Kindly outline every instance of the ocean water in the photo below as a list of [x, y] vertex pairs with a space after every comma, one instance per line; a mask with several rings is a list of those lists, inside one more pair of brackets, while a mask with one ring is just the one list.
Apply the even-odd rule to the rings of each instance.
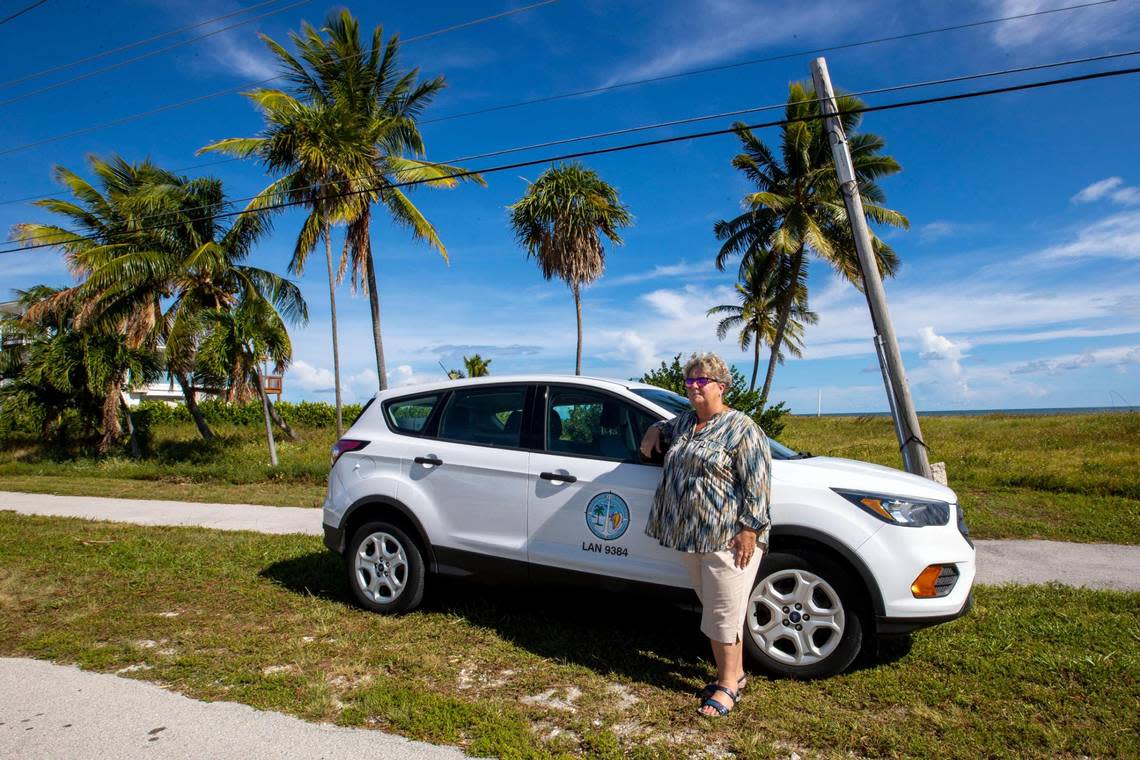
[[[1140, 412], [1140, 406], [1116, 406], [1114, 407], [1084, 407], [1050, 408], [996, 409], [956, 410], [921, 410], [917, 412], [920, 417], [927, 416], [969, 416], [992, 415], [1050, 415], [1073, 414], [1114, 413], [1135, 413]], [[881, 416], [890, 416], [890, 411], [878, 411], [876, 412], [823, 412], [821, 416], [854, 417], [868, 416], [872, 417]], [[793, 415], [796, 416], [815, 417], [814, 413]]]

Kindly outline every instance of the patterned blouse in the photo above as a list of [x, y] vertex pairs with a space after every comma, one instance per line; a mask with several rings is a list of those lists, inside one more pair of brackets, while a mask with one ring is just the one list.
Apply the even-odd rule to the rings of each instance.
[[758, 531], [757, 544], [763, 548], [767, 547], [770, 524], [769, 514], [771, 459], [767, 437], [753, 419], [738, 411], [729, 409], [713, 416], [700, 432], [694, 432], [697, 417], [695, 411], [687, 411], [669, 420], [658, 422], [665, 454], [663, 478], [656, 492], [645, 532], [664, 546], [691, 552], [710, 552], [724, 550], [729, 540], [744, 526]]

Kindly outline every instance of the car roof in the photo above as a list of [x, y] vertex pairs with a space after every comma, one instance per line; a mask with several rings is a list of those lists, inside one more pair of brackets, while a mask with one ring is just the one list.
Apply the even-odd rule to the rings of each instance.
[[619, 388], [631, 390], [645, 388], [660, 388], [637, 381], [579, 375], [534, 373], [526, 374], [485, 376], [476, 378], [464, 378], [452, 380], [442, 380], [420, 384], [391, 387], [379, 393], [376, 398], [384, 399], [440, 390], [445, 390], [482, 385], [518, 383], [562, 383], [607, 388]]

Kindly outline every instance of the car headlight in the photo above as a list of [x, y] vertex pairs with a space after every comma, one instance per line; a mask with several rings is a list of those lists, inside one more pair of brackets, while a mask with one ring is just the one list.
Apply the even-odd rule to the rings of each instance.
[[948, 502], [910, 498], [898, 496], [836, 489], [831, 489], [845, 499], [869, 514], [887, 523], [910, 527], [939, 526], [948, 524], [950, 509]]

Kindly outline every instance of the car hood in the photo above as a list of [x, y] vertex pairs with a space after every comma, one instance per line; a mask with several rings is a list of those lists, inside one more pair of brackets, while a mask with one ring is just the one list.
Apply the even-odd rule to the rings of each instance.
[[778, 460], [773, 462], [773, 479], [798, 485], [844, 489], [939, 500], [957, 504], [957, 498], [953, 490], [934, 481], [896, 469], [861, 461], [832, 457], [817, 456], [802, 459]]

